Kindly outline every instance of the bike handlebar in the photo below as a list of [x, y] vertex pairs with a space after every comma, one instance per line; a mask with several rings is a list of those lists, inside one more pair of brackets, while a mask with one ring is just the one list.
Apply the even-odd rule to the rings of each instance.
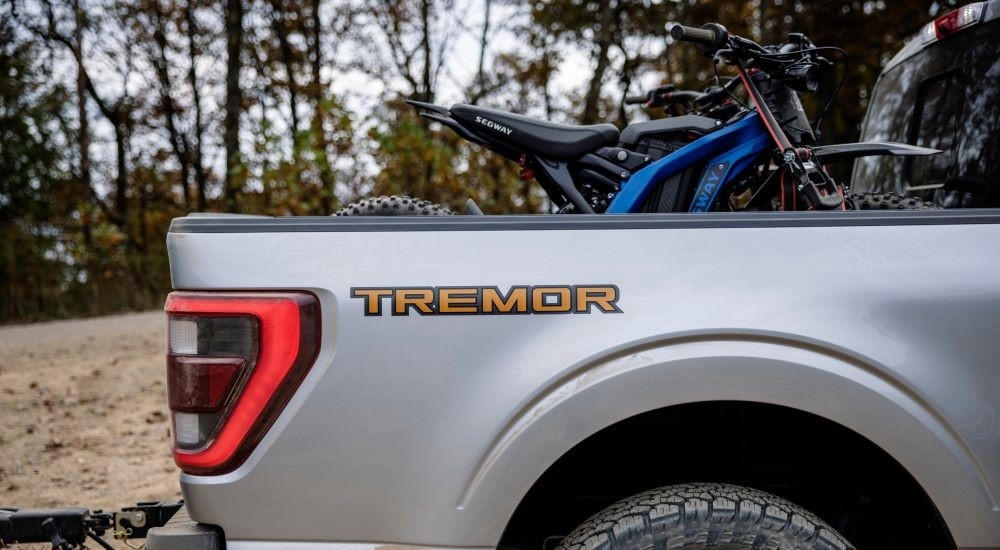
[[651, 91], [642, 96], [627, 96], [624, 100], [624, 104], [643, 104], [649, 107], [662, 107], [684, 102], [695, 100], [700, 100], [705, 94], [697, 91], [681, 90], [677, 90], [671, 85], [666, 85]]
[[676, 40], [691, 42], [698, 44], [700, 49], [707, 54], [713, 53], [726, 45], [729, 39], [729, 33], [723, 26], [715, 23], [709, 23], [700, 28], [690, 27], [682, 25], [673, 25], [670, 31], [672, 37]]
[[716, 34], [712, 30], [689, 27], [682, 25], [674, 25], [671, 30], [671, 36], [676, 40], [681, 40], [709, 45], [716, 41]]

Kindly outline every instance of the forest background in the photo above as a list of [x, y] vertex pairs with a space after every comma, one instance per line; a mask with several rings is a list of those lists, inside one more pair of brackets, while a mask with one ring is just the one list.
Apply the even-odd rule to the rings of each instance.
[[711, 62], [689, 45], [672, 43], [664, 25], [670, 21], [695, 26], [714, 21], [762, 43], [780, 43], [789, 32], [804, 32], [817, 44], [843, 47], [850, 59], [845, 82], [822, 128], [825, 142], [855, 141], [870, 91], [883, 63], [924, 23], [954, 6], [946, 0], [750, 0], [746, 2], [689, 0], [538, 0], [302, 0], [0, 0], [0, 324], [159, 307], [170, 285], [164, 238], [170, 219], [192, 212], [233, 212], [274, 215], [326, 215], [360, 196], [403, 193], [460, 208], [471, 197], [488, 213], [545, 212], [547, 204], [537, 185], [519, 180], [517, 167], [417, 116], [404, 100], [473, 103], [568, 123], [627, 122], [665, 114], [623, 104], [623, 99], [666, 83], [696, 89], [715, 77]]

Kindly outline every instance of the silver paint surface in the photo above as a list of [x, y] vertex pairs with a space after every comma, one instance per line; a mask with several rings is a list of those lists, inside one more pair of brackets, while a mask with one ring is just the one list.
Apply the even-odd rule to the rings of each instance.
[[[317, 362], [294, 398], [245, 465], [233, 473], [216, 477], [182, 476], [182, 486], [192, 518], [224, 527], [229, 547], [250, 549], [274, 540], [305, 549], [336, 548], [359, 543], [494, 548], [519, 501], [547, 467], [579, 441], [620, 420], [653, 409], [697, 401], [738, 400], [778, 404], [821, 415], [863, 435], [889, 453], [913, 475], [937, 506], [959, 547], [1000, 547], [1000, 225], [963, 223], [957, 216], [952, 224], [812, 227], [725, 227], [573, 230], [172, 232], [168, 238], [174, 287], [181, 289], [307, 289], [319, 295], [323, 314], [323, 346]], [[364, 316], [361, 300], [350, 298], [350, 287], [524, 285], [528, 284], [616, 284], [623, 314], [503, 316]]]

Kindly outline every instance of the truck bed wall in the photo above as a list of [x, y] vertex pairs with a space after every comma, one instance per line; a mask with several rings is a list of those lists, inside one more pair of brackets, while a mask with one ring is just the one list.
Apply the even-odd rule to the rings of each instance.
[[[182, 484], [193, 519], [223, 526], [230, 548], [256, 540], [360, 542], [462, 547], [494, 547], [515, 507], [537, 478], [574, 444], [618, 421], [652, 409], [696, 401], [733, 400], [778, 404], [821, 415], [863, 435], [887, 451], [915, 477], [943, 515], [959, 547], [996, 545], [1000, 538], [1000, 361], [1000, 211], [973, 212], [610, 216], [458, 217], [451, 220], [191, 217], [174, 220], [168, 240], [175, 289], [307, 289], [319, 296], [323, 313], [322, 350], [306, 381], [251, 458], [238, 471], [219, 477], [182, 476]], [[615, 285], [620, 313], [486, 315], [365, 315], [364, 300], [352, 297], [352, 288], [497, 287], [501, 292], [518, 285]]]

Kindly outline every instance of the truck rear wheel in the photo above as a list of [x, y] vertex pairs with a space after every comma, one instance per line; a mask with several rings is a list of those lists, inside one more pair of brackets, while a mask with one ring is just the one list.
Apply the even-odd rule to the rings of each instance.
[[763, 548], [790, 550], [853, 550], [852, 545], [819, 518], [790, 502], [762, 491], [733, 485], [714, 483], [694, 483], [659, 488], [627, 498], [608, 507], [579, 526], [559, 544], [557, 550], [590, 550], [703, 549], [732, 550]]
[[453, 212], [444, 206], [424, 200], [401, 195], [392, 195], [364, 199], [347, 205], [332, 215], [339, 216], [444, 216], [453, 215]]

